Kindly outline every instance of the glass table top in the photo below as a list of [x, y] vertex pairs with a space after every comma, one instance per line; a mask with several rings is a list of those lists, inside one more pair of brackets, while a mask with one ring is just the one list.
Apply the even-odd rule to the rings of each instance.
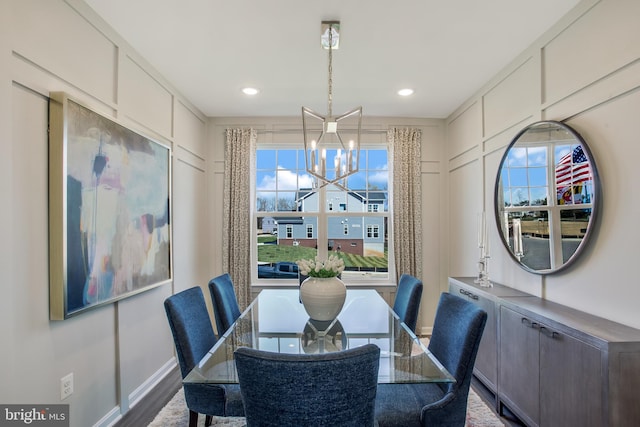
[[234, 360], [234, 351], [241, 346], [274, 352], [306, 354], [339, 351], [371, 343], [381, 348], [378, 383], [454, 382], [456, 381], [410, 330], [402, 323], [382, 297], [374, 290], [349, 289], [343, 309], [335, 320], [323, 322], [310, 319], [299, 299], [299, 289], [268, 289], [262, 291], [240, 317], [184, 379], [184, 383], [238, 383]]

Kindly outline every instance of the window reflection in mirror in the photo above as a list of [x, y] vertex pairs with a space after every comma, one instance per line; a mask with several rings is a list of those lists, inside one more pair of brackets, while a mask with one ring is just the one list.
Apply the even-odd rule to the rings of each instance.
[[557, 271], [570, 263], [578, 253], [590, 230], [595, 210], [596, 192], [598, 188], [597, 175], [591, 154], [584, 140], [571, 128], [560, 122], [546, 121], [532, 124], [519, 133], [505, 152], [498, 173], [496, 185], [496, 217], [503, 242], [513, 258], [517, 260], [523, 268], [536, 273], [548, 273]]
[[591, 209], [570, 209], [570, 210], [561, 210], [561, 227], [563, 263], [566, 263], [577, 250], [581, 243], [587, 231], [592, 211]]

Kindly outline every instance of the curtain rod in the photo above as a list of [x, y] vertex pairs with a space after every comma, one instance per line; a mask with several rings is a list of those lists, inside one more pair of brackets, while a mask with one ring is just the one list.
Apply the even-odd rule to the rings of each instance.
[[[304, 131], [301, 129], [256, 129], [258, 134], [279, 133], [301, 133]], [[369, 133], [387, 133], [389, 129], [362, 129], [361, 132], [362, 134]], [[355, 131], [355, 129], [349, 129], [350, 132]]]

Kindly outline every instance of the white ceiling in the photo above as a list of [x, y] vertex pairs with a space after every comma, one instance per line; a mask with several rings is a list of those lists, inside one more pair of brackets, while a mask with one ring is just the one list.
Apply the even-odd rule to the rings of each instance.
[[[320, 47], [321, 20], [341, 20], [340, 45], [333, 58], [333, 113], [339, 114], [361, 105], [365, 116], [383, 116], [445, 118], [580, 1], [576, 0], [191, 0], [85, 0], [89, 5], [204, 114], [211, 117], [246, 116], [298, 116], [303, 105], [322, 113], [327, 112], [328, 70], [328, 52]], [[258, 96], [249, 97], [240, 92], [245, 85], [260, 88]], [[403, 87], [412, 87], [416, 94], [402, 99], [395, 93]]]

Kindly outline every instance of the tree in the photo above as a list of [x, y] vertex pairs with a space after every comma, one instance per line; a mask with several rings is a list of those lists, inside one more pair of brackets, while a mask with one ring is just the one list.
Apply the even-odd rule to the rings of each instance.
[[279, 198], [278, 201], [278, 211], [296, 211], [297, 209], [297, 204], [295, 200], [291, 199], [283, 198]]
[[257, 212], [258, 211], [264, 212], [269, 211], [273, 211], [275, 207], [275, 198], [258, 197], [256, 203]]

